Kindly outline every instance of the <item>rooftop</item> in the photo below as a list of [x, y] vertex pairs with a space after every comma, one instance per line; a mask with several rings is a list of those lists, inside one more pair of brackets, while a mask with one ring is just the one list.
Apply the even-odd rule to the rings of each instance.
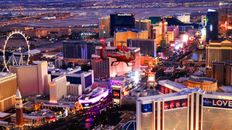
[[225, 41], [220, 41], [216, 42], [214, 41], [209, 43], [207, 47], [208, 48], [214, 47], [215, 48], [222, 47], [220, 48], [225, 47], [232, 48], [232, 42], [229, 40], [223, 40]]
[[12, 75], [12, 73], [2, 72], [0, 72], [0, 79], [4, 77], [6, 77], [10, 75]]
[[78, 68], [70, 68], [66, 69], [52, 68], [48, 70], [51, 74], [55, 75], [66, 74], [81, 73], [82, 71], [81, 72], [81, 67], [76, 67]]
[[206, 77], [205, 77], [191, 76], [190, 76], [188, 80], [196, 82], [216, 82], [218, 81], [212, 78]]
[[0, 112], [0, 119], [10, 115], [10, 113], [8, 113]]
[[127, 31], [139, 33], [140, 32], [146, 31], [147, 30], [143, 30], [135, 28], [131, 29], [132, 28], [125, 28], [121, 29], [117, 29], [116, 32], [129, 32]]
[[144, 101], [143, 100], [149, 101], [158, 100], [162, 99], [161, 100], [165, 98], [169, 98], [177, 96], [181, 96], [196, 92], [202, 93], [206, 93], [204, 91], [198, 88], [192, 88], [194, 89], [185, 88], [187, 89], [183, 89], [181, 92], [166, 94], [162, 95], [158, 95], [143, 97], [138, 98], [138, 100]]
[[85, 40], [65, 40], [64, 39], [63, 44], [100, 44], [99, 40], [83, 41]]
[[181, 90], [187, 88], [185, 85], [179, 83], [169, 80], [162, 80], [158, 81], [159, 84], [167, 87], [172, 87], [173, 89], [173, 87]]
[[[221, 90], [227, 93], [231, 93], [232, 93], [232, 86], [223, 86], [219, 88], [221, 89]], [[232, 95], [232, 94], [231, 94], [231, 95]]]
[[3, 82], [7, 81], [13, 78], [16, 78], [16, 74], [4, 72], [0, 72], [0, 83]]

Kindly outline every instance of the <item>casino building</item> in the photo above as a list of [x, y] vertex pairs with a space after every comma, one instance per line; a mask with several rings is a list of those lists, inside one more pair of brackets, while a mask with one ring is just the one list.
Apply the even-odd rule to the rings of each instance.
[[186, 88], [188, 89], [184, 89], [180, 92], [171, 93], [167, 94], [144, 97], [138, 98], [136, 105], [136, 126], [137, 130], [232, 130], [232, 98], [231, 94], [211, 92], [212, 93], [206, 93], [198, 88], [190, 89]]
[[15, 104], [15, 94], [17, 86], [17, 79], [16, 74], [0, 72], [0, 112], [2, 112], [11, 109], [9, 108], [13, 108]]

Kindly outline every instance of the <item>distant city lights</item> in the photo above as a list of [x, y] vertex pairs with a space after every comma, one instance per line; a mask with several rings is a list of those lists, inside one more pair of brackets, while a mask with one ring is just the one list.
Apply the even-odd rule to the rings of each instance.
[[187, 43], [189, 39], [189, 36], [186, 34], [185, 33], [182, 37], [182, 41], [185, 43]]

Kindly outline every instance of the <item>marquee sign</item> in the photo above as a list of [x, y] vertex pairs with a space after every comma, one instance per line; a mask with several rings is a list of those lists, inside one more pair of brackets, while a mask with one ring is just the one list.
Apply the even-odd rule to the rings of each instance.
[[232, 100], [222, 99], [207, 98], [204, 98], [203, 101], [203, 105], [205, 106], [212, 107], [227, 108], [231, 108], [232, 110]]

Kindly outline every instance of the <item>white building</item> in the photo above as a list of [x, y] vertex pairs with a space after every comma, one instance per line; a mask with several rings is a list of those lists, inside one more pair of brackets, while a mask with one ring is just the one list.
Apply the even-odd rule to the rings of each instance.
[[67, 91], [69, 95], [80, 96], [81, 96], [83, 92], [82, 89], [82, 85], [80, 84], [69, 84], [68, 86], [68, 90]]
[[8, 73], [2, 73], [4, 72], [0, 73], [0, 112], [5, 111], [9, 109], [14, 107], [15, 103], [15, 94], [17, 86], [16, 74]]
[[50, 102], [55, 103], [57, 103], [57, 101], [66, 96], [67, 96], [67, 87], [69, 84], [67, 81], [66, 76], [59, 76], [61, 77], [54, 78], [50, 84], [49, 82], [50, 96]]
[[232, 98], [231, 94], [219, 93], [206, 93], [199, 89], [186, 89], [177, 93], [173, 93], [162, 95], [144, 97], [140, 97], [137, 101], [136, 108], [136, 125], [137, 130], [228, 130], [232, 129]]
[[34, 65], [18, 66], [10, 66], [10, 72], [15, 73], [16, 73], [17, 79], [17, 84], [20, 91], [23, 97], [27, 96], [40, 95], [47, 94], [49, 93], [48, 84], [50, 81], [50, 79], [48, 75], [48, 66], [47, 61], [37, 61], [39, 62], [35, 62]]
[[82, 71], [80, 67], [74, 69], [70, 69], [72, 68], [66, 70], [58, 69], [51, 69], [49, 70], [49, 74], [50, 74], [52, 79], [53, 79], [60, 76], [65, 76], [67, 80], [70, 84], [68, 87], [68, 94], [73, 95], [73, 94], [77, 94], [78, 95], [87, 90], [91, 89], [91, 87], [94, 82], [94, 75], [93, 70], [86, 71]]

